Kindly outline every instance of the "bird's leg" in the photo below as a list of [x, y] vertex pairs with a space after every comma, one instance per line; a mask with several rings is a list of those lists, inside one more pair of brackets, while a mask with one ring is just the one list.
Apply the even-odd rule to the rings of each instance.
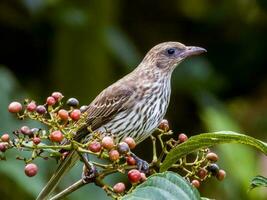
[[149, 166], [148, 162], [145, 162], [147, 161], [141, 159], [133, 153], [131, 152], [130, 151], [131, 156], [135, 159], [138, 170], [142, 172], [147, 174], [149, 171]]
[[90, 156], [86, 155], [80, 155], [82, 160], [84, 163], [82, 177], [83, 182], [86, 183], [94, 182], [97, 174], [97, 170], [95, 166], [96, 165], [94, 165], [90, 162], [88, 157]]

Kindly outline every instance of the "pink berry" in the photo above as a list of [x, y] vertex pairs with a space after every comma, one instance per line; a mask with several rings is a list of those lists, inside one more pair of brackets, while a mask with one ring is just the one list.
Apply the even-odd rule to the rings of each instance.
[[135, 165], [136, 164], [136, 160], [131, 156], [127, 156], [126, 161], [128, 165]]
[[113, 148], [114, 146], [114, 142], [112, 138], [108, 136], [106, 136], [102, 139], [101, 143], [104, 148], [109, 150]]
[[141, 180], [140, 178], [141, 182], [143, 182], [147, 180], [146, 174], [142, 172], [141, 173]]
[[225, 179], [224, 178], [226, 177], [226, 172], [224, 170], [220, 169], [217, 174], [216, 176], [217, 180], [221, 181]]
[[166, 132], [169, 130], [169, 124], [167, 120], [165, 119], [163, 119], [160, 123], [158, 127], [160, 129]]
[[100, 151], [102, 147], [100, 143], [101, 142], [93, 141], [95, 142], [90, 143], [88, 147], [88, 148], [90, 151], [95, 152], [95, 153]]
[[21, 111], [22, 109], [22, 105], [18, 102], [14, 102], [10, 103], [8, 107], [8, 111], [12, 113], [17, 113]]
[[191, 183], [194, 187], [199, 188], [200, 186], [200, 182], [199, 181], [195, 179], [194, 181], [193, 179]]
[[113, 186], [113, 191], [116, 193], [123, 193], [125, 191], [125, 187], [126, 188], [124, 183], [120, 182], [116, 184]]
[[68, 120], [69, 114], [67, 113], [69, 112], [63, 109], [61, 109], [58, 111], [58, 115], [60, 118], [61, 119], [65, 121]]
[[134, 169], [133, 169], [129, 171], [128, 174], [128, 178], [131, 183], [138, 183], [141, 179], [141, 174], [138, 170]]
[[34, 112], [35, 111], [37, 106], [35, 102], [33, 101], [29, 103], [26, 108], [29, 112]]
[[24, 171], [27, 176], [32, 177], [36, 175], [38, 171], [38, 168], [36, 164], [30, 163], [31, 164], [27, 164], [25, 167]]
[[211, 152], [206, 155], [206, 159], [212, 162], [217, 162], [218, 160], [219, 159], [217, 154], [213, 152]]
[[53, 92], [51, 96], [57, 101], [60, 101], [64, 96], [63, 97], [62, 93], [58, 92]]
[[38, 137], [34, 137], [33, 140], [32, 140], [35, 145], [38, 145], [41, 141], [42, 140]]
[[64, 136], [61, 132], [62, 131], [56, 130], [58, 131], [52, 131], [54, 132], [50, 133], [49, 137], [52, 142], [61, 142], [63, 140]]
[[70, 116], [72, 119], [72, 120], [76, 121], [80, 119], [81, 113], [82, 112], [78, 109], [74, 109], [70, 114]]
[[1, 152], [5, 152], [6, 151], [6, 147], [5, 143], [2, 143], [1, 141], [0, 146], [0, 150]]
[[112, 161], [117, 161], [119, 159], [120, 155], [118, 151], [116, 150], [111, 150], [109, 153], [109, 159]]
[[4, 133], [1, 137], [1, 141], [4, 142], [8, 142], [10, 138], [8, 134], [6, 133], [5, 135]]
[[32, 135], [33, 134], [28, 126], [23, 126], [20, 128], [20, 132], [25, 135]]
[[55, 105], [56, 101], [54, 97], [50, 96], [49, 96], [46, 101], [47, 105], [51, 106]]
[[178, 138], [180, 142], [181, 143], [185, 142], [188, 138], [186, 134], [182, 133], [180, 134], [179, 134]]
[[134, 149], [136, 146], [136, 144], [133, 138], [129, 137], [126, 137], [124, 140], [125, 143], [127, 143], [130, 149]]

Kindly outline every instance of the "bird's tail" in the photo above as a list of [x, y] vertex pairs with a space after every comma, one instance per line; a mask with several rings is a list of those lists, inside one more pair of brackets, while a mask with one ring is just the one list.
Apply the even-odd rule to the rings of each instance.
[[77, 152], [73, 150], [68, 155], [60, 164], [58, 168], [46, 185], [39, 194], [36, 200], [47, 200], [51, 194], [55, 189], [57, 185], [58, 185], [60, 181], [64, 176], [74, 165], [79, 158], [79, 156]]

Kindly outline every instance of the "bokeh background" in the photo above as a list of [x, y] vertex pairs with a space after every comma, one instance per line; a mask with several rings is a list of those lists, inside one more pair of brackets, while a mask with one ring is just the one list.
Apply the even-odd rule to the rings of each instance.
[[[19, 128], [22, 124], [15, 120], [6, 110], [8, 103], [13, 100], [22, 101], [24, 97], [30, 97], [43, 104], [45, 98], [54, 91], [61, 91], [67, 97], [77, 97], [82, 104], [87, 104], [104, 88], [133, 69], [152, 46], [164, 41], [179, 41], [187, 45], [202, 46], [208, 50], [208, 54], [187, 60], [173, 73], [172, 86], [172, 97], [167, 116], [173, 130], [177, 133], [184, 132], [191, 135], [209, 131], [230, 130], [241, 132], [267, 141], [267, 68], [266, 64], [267, 28], [267, 0], [171, 0], [167, 1], [151, 0], [144, 1], [140, 0], [131, 1], [115, 0], [111, 1], [97, 0], [0, 0], [0, 134]], [[201, 186], [201, 195], [209, 198], [236, 200], [267, 199], [267, 192], [262, 188], [247, 193], [250, 179], [257, 174], [267, 175], [267, 158], [253, 149], [240, 145], [222, 145], [212, 149], [220, 155], [219, 165], [227, 171], [227, 179], [221, 183], [212, 178]], [[33, 199], [40, 190], [56, 167], [54, 162], [38, 161], [40, 172], [35, 178], [29, 178], [24, 175], [22, 162], [15, 160], [16, 152], [8, 152], [8, 162], [0, 162], [0, 189], [1, 199]], [[68, 199], [109, 199], [102, 191], [92, 185], [84, 188], [70, 195]], [[147, 140], [136, 149], [137, 154], [146, 159], [151, 159], [151, 153], [148, 147], [151, 141]], [[65, 186], [80, 177], [80, 169], [78, 165], [60, 186]], [[117, 177], [111, 181], [116, 182]]]

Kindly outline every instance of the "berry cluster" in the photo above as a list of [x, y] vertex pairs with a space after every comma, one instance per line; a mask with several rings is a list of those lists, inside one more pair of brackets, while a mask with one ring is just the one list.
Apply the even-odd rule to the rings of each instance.
[[[29, 119], [37, 121], [43, 124], [47, 128], [36, 128], [25, 125], [13, 132], [13, 136], [6, 133], [1, 136], [0, 145], [0, 152], [2, 159], [5, 151], [12, 148], [22, 151], [30, 151], [32, 156], [28, 157], [17, 156], [17, 159], [24, 161], [25, 165], [24, 171], [26, 175], [30, 177], [35, 176], [38, 172], [38, 167], [34, 162], [36, 158], [63, 160], [68, 156], [70, 151], [77, 151], [84, 163], [84, 176], [89, 175], [93, 170], [89, 166], [94, 166], [97, 171], [94, 175], [94, 180], [96, 184], [104, 189], [112, 197], [117, 198], [132, 190], [140, 183], [144, 182], [147, 178], [147, 176], [158, 172], [162, 162], [171, 149], [180, 144], [185, 143], [188, 139], [187, 135], [183, 133], [178, 134], [176, 139], [171, 138], [167, 140], [163, 137], [172, 135], [173, 133], [170, 129], [168, 121], [164, 119], [160, 124], [153, 137], [151, 136], [153, 147], [153, 158], [149, 165], [149, 169], [147, 174], [137, 168], [140, 160], [131, 152], [136, 146], [134, 139], [130, 137], [126, 137], [122, 141], [118, 141], [114, 135], [107, 133], [94, 132], [88, 127], [88, 133], [90, 137], [80, 142], [75, 139], [76, 133], [82, 128], [86, 127], [86, 113], [87, 106], [83, 106], [79, 107], [79, 101], [74, 98], [70, 98], [64, 103], [64, 96], [59, 92], [53, 92], [46, 100], [44, 104], [38, 104], [32, 100], [26, 99], [23, 106], [20, 102], [12, 102], [8, 107], [8, 111], [15, 114], [20, 120]], [[223, 180], [226, 174], [224, 170], [220, 169], [215, 163], [218, 159], [217, 155], [207, 149], [203, 149], [193, 155], [188, 155], [180, 159], [180, 161], [172, 166], [172, 170], [176, 171], [181, 174], [197, 188], [200, 186], [200, 182], [214, 175], [218, 180]], [[122, 173], [127, 175], [131, 187], [127, 191], [126, 183], [120, 182], [116, 183], [113, 187], [103, 182], [104, 178], [113, 173]], [[84, 159], [83, 154], [88, 154], [93, 155], [97, 158], [95, 162]], [[102, 160], [110, 161], [106, 164], [103, 164]], [[190, 156], [191, 162], [188, 162]], [[159, 145], [161, 149], [157, 149]]]

